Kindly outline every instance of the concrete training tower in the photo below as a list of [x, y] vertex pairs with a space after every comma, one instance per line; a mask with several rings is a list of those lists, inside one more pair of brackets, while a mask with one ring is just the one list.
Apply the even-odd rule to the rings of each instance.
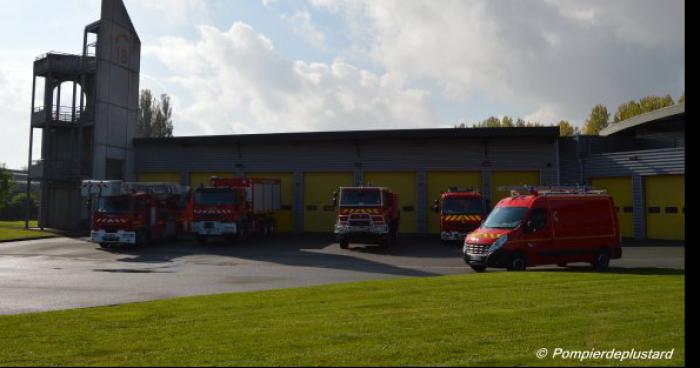
[[[89, 216], [80, 195], [80, 181], [87, 178], [133, 180], [133, 139], [135, 134], [138, 108], [140, 57], [141, 43], [122, 0], [101, 0], [101, 18], [84, 28], [82, 54], [78, 55], [52, 52], [40, 56], [34, 61], [29, 149], [29, 166], [28, 185], [33, 180], [41, 182], [41, 202], [39, 208], [39, 226], [71, 230], [77, 230], [84, 226]], [[41, 160], [32, 160], [32, 149], [35, 129], [39, 129], [41, 136]], [[43, 85], [43, 91], [36, 90]]]

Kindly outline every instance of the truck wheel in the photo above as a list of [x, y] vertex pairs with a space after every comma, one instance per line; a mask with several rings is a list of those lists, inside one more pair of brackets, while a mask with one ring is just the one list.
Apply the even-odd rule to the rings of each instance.
[[527, 263], [526, 258], [521, 254], [517, 253], [513, 255], [512, 255], [509, 260], [507, 266], [507, 270], [510, 271], [523, 271], [527, 268]]
[[108, 248], [109, 248], [110, 244], [108, 243], [106, 243], [102, 242], [104, 243], [99, 243], [99, 245], [100, 247], [105, 249]]
[[240, 223], [240, 226], [238, 232], [238, 236], [237, 236], [239, 241], [245, 241], [248, 239], [248, 235], [247, 224], [245, 223]]
[[599, 251], [598, 251], [592, 263], [593, 268], [597, 271], [606, 271], [609, 267], [610, 258], [609, 253], [607, 250], [603, 249]]
[[202, 235], [197, 235], [197, 240], [198, 244], [202, 245], [207, 243], [207, 237]]
[[378, 244], [380, 248], [384, 249], [388, 249], [390, 245], [390, 239], [387, 237], [383, 238], [380, 238]]
[[484, 265], [470, 265], [471, 268], [476, 272], [483, 272], [485, 271], [487, 267]]
[[150, 236], [146, 230], [141, 230], [143, 231], [138, 232], [136, 238], [136, 245], [142, 246], [146, 246], [150, 244]]
[[349, 240], [346, 238], [341, 238], [339, 241], [340, 248], [343, 249], [348, 249], [349, 247]]

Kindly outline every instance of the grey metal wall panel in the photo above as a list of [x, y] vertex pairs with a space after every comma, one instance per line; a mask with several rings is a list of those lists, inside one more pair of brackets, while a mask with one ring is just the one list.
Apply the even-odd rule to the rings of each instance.
[[390, 170], [480, 170], [486, 166], [493, 170], [542, 170], [547, 182], [556, 183], [556, 158], [554, 152], [555, 143], [552, 139], [520, 138], [495, 140], [485, 143], [479, 140], [392, 140], [360, 142], [310, 142], [306, 144], [249, 144], [238, 146], [217, 146], [211, 147], [189, 146], [159, 146], [139, 145], [136, 149], [136, 172], [201, 171], [255, 171], [296, 170], [300, 171], [353, 170], [360, 168], [367, 171]]
[[685, 174], [685, 147], [673, 148], [650, 150], [620, 152], [590, 155], [585, 161], [586, 166], [585, 173], [587, 180], [592, 177], [615, 176], [650, 175], [675, 174]]
[[559, 153], [560, 183], [563, 185], [574, 185], [583, 183], [583, 179], [581, 176], [581, 168], [578, 151], [578, 141], [574, 138], [563, 138], [559, 140]]
[[644, 182], [643, 177], [639, 175], [632, 176], [632, 181], [634, 221], [634, 228], [635, 238], [642, 239], [646, 237], [645, 224], [646, 220], [645, 215], [646, 211], [645, 210]]

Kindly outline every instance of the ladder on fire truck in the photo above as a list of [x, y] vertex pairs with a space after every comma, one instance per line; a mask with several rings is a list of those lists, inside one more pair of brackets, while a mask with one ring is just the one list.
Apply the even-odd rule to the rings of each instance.
[[597, 189], [586, 186], [533, 186], [523, 185], [519, 186], [499, 186], [498, 191], [510, 191], [512, 197], [523, 194], [547, 195], [564, 194], [602, 195], [603, 194], [607, 194], [607, 190], [603, 189]]
[[165, 182], [124, 182], [120, 180], [83, 180], [81, 184], [81, 196], [88, 196], [96, 195], [101, 196], [116, 196], [137, 192], [147, 192], [152, 193], [159, 197], [162, 196], [182, 194], [186, 193], [190, 187], [180, 185], [175, 183]]

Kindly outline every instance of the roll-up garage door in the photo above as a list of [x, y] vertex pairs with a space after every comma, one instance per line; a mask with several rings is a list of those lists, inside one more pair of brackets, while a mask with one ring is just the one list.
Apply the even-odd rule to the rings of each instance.
[[685, 175], [660, 175], [658, 176], [650, 176], [645, 178], [646, 234], [647, 238], [654, 239], [679, 240], [685, 240]]
[[281, 182], [281, 209], [274, 214], [277, 226], [277, 230], [281, 232], [293, 232], [294, 220], [295, 187], [295, 186], [293, 173], [246, 173], [246, 178], [262, 178], [279, 179]]
[[190, 175], [190, 188], [196, 189], [201, 184], [205, 186], [209, 186], [210, 179], [213, 175], [222, 178], [233, 178], [234, 174], [230, 172], [192, 172]]
[[456, 171], [450, 172], [441, 171], [439, 172], [427, 172], [427, 188], [426, 209], [428, 214], [427, 218], [428, 222], [428, 231], [431, 233], [439, 233], [440, 227], [439, 214], [431, 210], [434, 201], [439, 198], [441, 192], [447, 191], [449, 187], [456, 187], [463, 188], [470, 187], [481, 190], [481, 174], [479, 171], [465, 172]]
[[145, 172], [137, 174], [137, 180], [140, 182], [168, 182], [181, 183], [181, 177], [180, 173], [174, 172]]
[[510, 195], [510, 191], [501, 191], [497, 189], [501, 186], [540, 185], [540, 175], [538, 171], [493, 171], [491, 178], [491, 207], [495, 206], [501, 199]]
[[634, 219], [633, 202], [632, 177], [609, 177], [607, 178], [591, 178], [591, 184], [594, 189], [605, 189], [613, 198], [617, 212], [618, 219], [620, 226], [620, 231], [623, 237], [634, 237]]
[[325, 172], [321, 173], [304, 173], [304, 187], [303, 191], [304, 195], [304, 218], [303, 220], [305, 232], [323, 232], [332, 233], [337, 215], [337, 209], [332, 206], [331, 200], [333, 192], [342, 186], [354, 186], [354, 176], [352, 172]]
[[388, 187], [399, 196], [399, 202], [401, 211], [399, 229], [400, 233], [417, 233], [417, 185], [415, 172], [365, 172], [363, 177], [365, 185]]

